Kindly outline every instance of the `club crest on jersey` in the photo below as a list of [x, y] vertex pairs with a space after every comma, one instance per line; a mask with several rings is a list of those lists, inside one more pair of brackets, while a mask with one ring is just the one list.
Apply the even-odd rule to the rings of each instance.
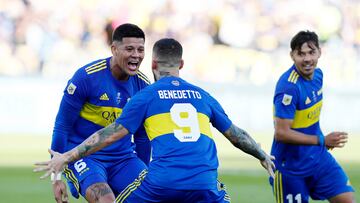
[[73, 95], [76, 89], [76, 85], [75, 85], [72, 83], [70, 83], [67, 88], [67, 90], [68, 94]]
[[178, 80], [174, 80], [170, 82], [175, 86], [179, 86], [180, 84]]
[[292, 96], [287, 94], [284, 94], [282, 101], [283, 104], [285, 105], [289, 105], [290, 104], [292, 100]]

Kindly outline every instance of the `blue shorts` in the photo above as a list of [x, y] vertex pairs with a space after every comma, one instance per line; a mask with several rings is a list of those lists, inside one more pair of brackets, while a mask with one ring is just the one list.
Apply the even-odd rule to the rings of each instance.
[[230, 198], [226, 192], [225, 185], [219, 182], [216, 190], [180, 190], [159, 188], [155, 186], [150, 185], [145, 178], [148, 170], [145, 170], [140, 173], [139, 177], [117, 196], [115, 203], [153, 203], [157, 202], [168, 203], [187, 203], [191, 202], [204, 203], [230, 203]]
[[87, 188], [92, 185], [96, 183], [108, 183], [115, 195], [116, 196], [138, 177], [139, 173], [145, 169], [147, 169], [146, 165], [137, 157], [131, 157], [121, 160], [117, 162], [109, 163], [104, 163], [90, 157], [86, 157], [73, 163], [69, 164], [64, 171], [64, 175], [68, 181], [69, 188], [72, 194], [75, 198], [79, 198], [79, 193], [85, 198]]
[[277, 171], [275, 173], [275, 180], [270, 177], [270, 184], [272, 185], [275, 198], [276, 202], [294, 202], [309, 203], [309, 197], [315, 200], [324, 200], [346, 192], [352, 192], [354, 191], [352, 187], [348, 178], [343, 170], [338, 163], [333, 159], [329, 164], [325, 164], [322, 166], [316, 169], [313, 175], [304, 177], [291, 175]]

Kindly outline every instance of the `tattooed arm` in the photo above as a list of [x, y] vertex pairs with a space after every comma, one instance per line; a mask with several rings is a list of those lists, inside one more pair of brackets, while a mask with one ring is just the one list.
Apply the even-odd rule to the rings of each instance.
[[64, 154], [65, 155], [67, 159], [66, 158], [67, 163], [77, 160], [83, 157], [91, 154], [111, 144], [120, 139], [129, 133], [128, 130], [121, 125], [114, 122], [108, 126], [99, 130], [93, 134], [75, 148], [74, 148], [70, 151]]
[[274, 175], [273, 168], [274, 170], [275, 166], [272, 160], [274, 160], [274, 157], [270, 156], [264, 152], [256, 142], [251, 137], [247, 132], [233, 124], [232, 124], [228, 130], [227, 130], [223, 133], [226, 138], [236, 147], [241, 150], [255, 157], [260, 160], [261, 165], [265, 168], [272, 177], [274, 177]]
[[66, 165], [70, 162], [75, 161], [83, 157], [91, 154], [107, 146], [120, 139], [129, 133], [128, 130], [121, 125], [115, 122], [110, 125], [97, 131], [79, 145], [71, 150], [63, 154], [49, 150], [49, 153], [53, 155], [53, 157], [50, 161], [35, 163], [36, 167], [33, 172], [46, 171], [46, 173], [39, 178], [44, 178], [48, 176], [53, 172], [55, 175], [62, 171]]

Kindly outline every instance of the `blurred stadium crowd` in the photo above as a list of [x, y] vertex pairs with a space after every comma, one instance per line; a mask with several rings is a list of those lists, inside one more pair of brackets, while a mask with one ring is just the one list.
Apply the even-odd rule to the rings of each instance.
[[110, 55], [108, 44], [111, 30], [119, 24], [127, 22], [135, 23], [145, 30], [147, 37], [146, 41], [147, 57], [141, 69], [147, 70], [152, 43], [163, 36], [175, 37], [184, 44], [186, 67], [190, 67], [185, 74], [203, 81], [259, 85], [265, 85], [276, 81], [279, 74], [291, 65], [289, 54], [289, 44], [291, 37], [301, 29], [315, 30], [319, 35], [322, 43], [323, 56], [320, 60], [320, 65], [326, 72], [329, 86], [336, 85], [356, 86], [360, 78], [360, 0], [354, 0], [198, 0], [135, 0], [131, 1], [119, 0], [61, 0], [0, 0], [0, 77], [19, 76], [68, 77], [79, 67], [90, 61]]

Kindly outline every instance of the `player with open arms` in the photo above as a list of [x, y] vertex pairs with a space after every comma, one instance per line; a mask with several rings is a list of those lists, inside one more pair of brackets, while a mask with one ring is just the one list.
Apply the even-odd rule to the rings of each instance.
[[[94, 61], [77, 70], [73, 77], [69, 80], [56, 118], [51, 149], [63, 153], [77, 146], [95, 132], [104, 127], [114, 122], [117, 117], [121, 114], [124, 106], [135, 93], [149, 85], [149, 80], [138, 69], [144, 57], [144, 47], [145, 37], [144, 33], [138, 26], [131, 24], [124, 24], [117, 27], [113, 34], [111, 48], [112, 56], [107, 58]], [[70, 190], [74, 197], [78, 198], [80, 193], [89, 202], [113, 202], [118, 194], [131, 182], [138, 176], [139, 172], [145, 169], [150, 159], [150, 152], [151, 146], [144, 129], [139, 129], [135, 134], [134, 138], [137, 155], [134, 151], [135, 145], [131, 141], [131, 135], [127, 133], [124, 138], [105, 148], [89, 156], [74, 162], [68, 162], [68, 166], [64, 170], [64, 174], [68, 181]], [[51, 177], [56, 180], [53, 185], [54, 196], [57, 202], [67, 202], [66, 186], [61, 180], [61, 175]]]
[[353, 195], [353, 189], [350, 184], [349, 180], [343, 170], [327, 150], [338, 147], [343, 147], [347, 140], [347, 133], [335, 131], [324, 136], [320, 128], [319, 120], [322, 104], [323, 94], [322, 90], [323, 80], [323, 72], [316, 66], [321, 53], [319, 46], [318, 36], [314, 32], [306, 31], [301, 31], [292, 38], [290, 55], [295, 64], [280, 77], [276, 87], [274, 98], [274, 117], [275, 133], [271, 153], [276, 158], [275, 163], [277, 169], [275, 173], [275, 179], [270, 178], [270, 182], [273, 187], [276, 202], [281, 203], [300, 203], [309, 201], [309, 196], [316, 200], [322, 200], [327, 199], [332, 203], [348, 203], [355, 202]]
[[136, 94], [125, 107], [122, 115], [111, 125], [98, 131], [80, 145], [68, 152], [63, 154], [51, 151], [54, 156], [51, 161], [39, 163], [35, 171], [47, 171], [43, 177], [47, 176], [52, 172], [57, 173], [63, 169], [64, 165], [72, 161], [77, 160], [107, 146], [128, 134], [134, 132], [143, 125], [151, 142], [153, 148], [152, 157], [148, 170], [144, 170], [135, 181], [131, 184], [117, 197], [116, 202], [229, 202], [230, 198], [226, 193], [222, 184], [217, 181], [218, 175], [217, 171], [218, 165], [217, 151], [209, 123], [222, 133], [234, 146], [259, 159], [263, 167], [273, 176], [274, 165], [271, 159], [247, 133], [233, 124], [227, 116], [219, 103], [206, 91], [179, 78], [179, 69], [183, 68], [182, 47], [180, 43], [173, 39], [164, 38], [156, 42], [153, 48], [152, 68], [156, 82]]

